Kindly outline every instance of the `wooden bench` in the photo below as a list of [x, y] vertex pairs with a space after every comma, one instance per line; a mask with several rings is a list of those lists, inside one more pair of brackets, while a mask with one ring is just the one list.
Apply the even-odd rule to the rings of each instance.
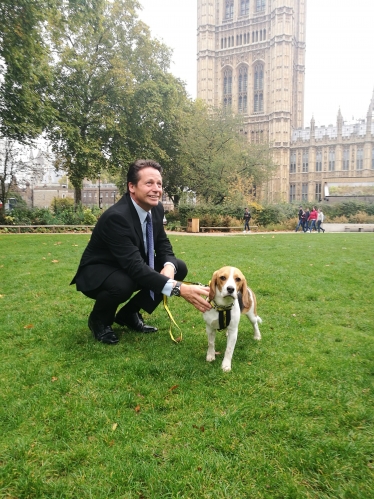
[[[358, 228], [357, 225], [346, 225], [344, 228], [344, 232], [365, 232], [365, 225], [360, 225]], [[366, 227], [366, 232], [370, 232], [374, 230], [370, 227]]]
[[[228, 231], [234, 230], [238, 231], [242, 231], [243, 229], [242, 225], [241, 227], [200, 227], [201, 232], [218, 230], [221, 231], [227, 230]], [[250, 229], [253, 229], [257, 230], [258, 226], [250, 226]]]

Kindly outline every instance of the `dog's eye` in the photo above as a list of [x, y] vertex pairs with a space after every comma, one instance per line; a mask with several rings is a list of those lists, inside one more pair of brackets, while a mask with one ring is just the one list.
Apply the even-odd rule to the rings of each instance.
[[223, 281], [227, 280], [226, 279], [226, 277], [224, 276], [220, 276], [220, 280]]
[[235, 280], [237, 282], [241, 282], [241, 278], [240, 277], [236, 277]]

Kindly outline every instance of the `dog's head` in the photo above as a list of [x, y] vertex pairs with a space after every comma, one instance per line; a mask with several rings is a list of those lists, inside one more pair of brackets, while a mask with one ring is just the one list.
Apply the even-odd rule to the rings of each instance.
[[250, 299], [246, 280], [241, 271], [237, 268], [229, 266], [226, 266], [214, 272], [210, 284], [209, 300], [215, 300], [217, 304], [230, 303], [238, 298], [239, 291], [242, 295], [243, 304], [245, 308], [250, 306]]

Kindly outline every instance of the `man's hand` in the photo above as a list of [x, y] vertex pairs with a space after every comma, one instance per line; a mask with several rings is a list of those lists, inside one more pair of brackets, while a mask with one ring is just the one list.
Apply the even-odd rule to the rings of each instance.
[[164, 275], [170, 279], [174, 279], [174, 268], [173, 266], [168, 264], [167, 266], [166, 264], [160, 272], [160, 274]]
[[185, 300], [192, 304], [195, 308], [201, 312], [205, 312], [211, 309], [211, 304], [200, 295], [209, 296], [210, 287], [208, 287], [197, 285], [188, 285], [182, 283], [181, 288], [180, 286], [181, 295]]

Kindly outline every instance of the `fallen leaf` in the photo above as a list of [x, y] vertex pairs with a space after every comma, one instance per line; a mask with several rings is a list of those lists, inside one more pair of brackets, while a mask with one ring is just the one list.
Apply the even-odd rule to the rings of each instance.
[[114, 423], [112, 426], [112, 431], [115, 431], [117, 429], [118, 423]]
[[4, 296], [5, 295], [0, 295], [0, 298], [3, 298]]
[[56, 377], [52, 377], [51, 380], [53, 382], [57, 381], [59, 379]]
[[249, 362], [248, 361], [248, 365], [251, 365], [253, 363]]
[[137, 405], [135, 408], [135, 412], [137, 413], [140, 412], [140, 405]]
[[193, 426], [192, 424], [193, 428], [194, 428], [199, 430], [203, 432], [205, 431], [205, 430], [204, 426], [200, 426], [200, 427], [194, 424]]
[[292, 314], [293, 317], [296, 317], [296, 314]]
[[181, 343], [182, 339], [179, 335], [179, 337], [175, 338], [175, 342], [179, 343], [180, 341]]
[[178, 388], [179, 385], [174, 385], [168, 390], [171, 391], [172, 391]]
[[139, 393], [138, 392], [137, 396], [143, 398], [145, 397]]
[[78, 245], [76, 244], [74, 244], [71, 246], [78, 247]]
[[58, 263], [60, 261], [56, 260], [53, 260], [50, 262], [54, 263]]
[[41, 258], [44, 260], [46, 260], [46, 258], [44, 257]]
[[24, 328], [25, 329], [29, 329], [33, 328], [33, 324], [27, 324], [29, 325], [25, 325]]
[[109, 446], [112, 447], [114, 445], [115, 441], [113, 440], [112, 439], [109, 443]]

